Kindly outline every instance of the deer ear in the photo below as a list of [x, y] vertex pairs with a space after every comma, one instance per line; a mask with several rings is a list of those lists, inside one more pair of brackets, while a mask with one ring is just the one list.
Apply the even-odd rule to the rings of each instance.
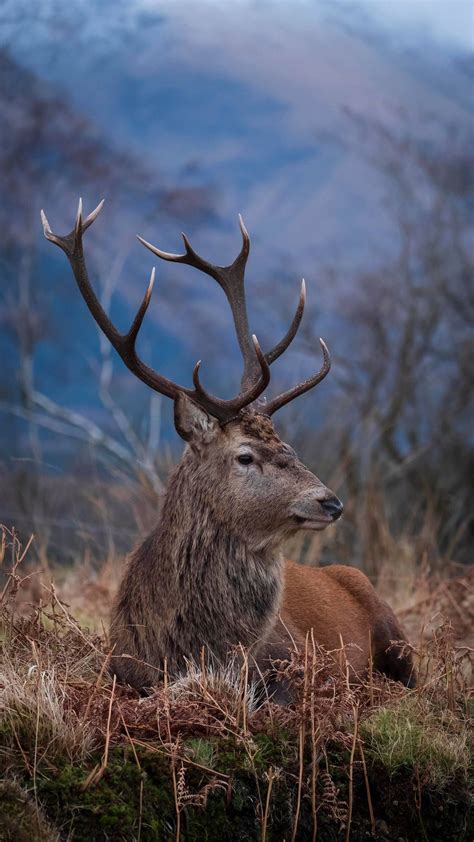
[[195, 449], [199, 449], [203, 446], [211, 442], [217, 434], [219, 427], [218, 421], [208, 414], [205, 410], [201, 408], [183, 393], [179, 393], [174, 402], [174, 421], [176, 430], [183, 439], [191, 444]]

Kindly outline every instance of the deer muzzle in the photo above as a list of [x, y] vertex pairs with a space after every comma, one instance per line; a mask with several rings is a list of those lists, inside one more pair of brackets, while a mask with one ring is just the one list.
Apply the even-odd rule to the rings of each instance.
[[317, 491], [308, 493], [300, 497], [291, 508], [291, 515], [300, 528], [307, 529], [322, 529], [339, 518], [343, 512], [343, 505], [339, 498], [327, 489], [318, 489]]

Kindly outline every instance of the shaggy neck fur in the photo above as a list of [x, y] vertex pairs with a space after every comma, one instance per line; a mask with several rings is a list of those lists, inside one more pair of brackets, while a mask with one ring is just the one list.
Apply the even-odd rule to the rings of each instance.
[[276, 549], [251, 549], [243, 539], [232, 531], [231, 518], [219, 519], [214, 509], [205, 465], [188, 450], [170, 479], [158, 526], [134, 555], [121, 587], [111, 631], [112, 642], [116, 643], [116, 654], [141, 652], [141, 659], [160, 667], [165, 657], [171, 672], [179, 671], [188, 657], [198, 660], [203, 645], [211, 656], [223, 662], [231, 647], [239, 643], [249, 647], [263, 637], [273, 622], [281, 600], [283, 563], [280, 551]]

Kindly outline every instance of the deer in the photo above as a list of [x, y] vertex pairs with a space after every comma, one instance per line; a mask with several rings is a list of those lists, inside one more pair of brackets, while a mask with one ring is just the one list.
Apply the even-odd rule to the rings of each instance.
[[245, 271], [251, 243], [241, 215], [239, 221], [243, 244], [235, 260], [225, 267], [214, 265], [197, 254], [183, 233], [184, 251], [181, 255], [163, 251], [138, 235], [138, 241], [162, 261], [189, 266], [213, 278], [223, 290], [229, 304], [243, 363], [240, 391], [235, 398], [221, 399], [207, 391], [201, 381], [199, 360], [192, 373], [193, 388], [181, 386], [149, 367], [137, 354], [136, 341], [152, 295], [156, 271], [153, 267], [147, 290], [127, 333], [120, 333], [108, 317], [90, 282], [83, 247], [83, 236], [101, 212], [104, 202], [84, 218], [80, 200], [74, 229], [66, 236], [55, 235], [41, 210], [45, 238], [65, 251], [81, 294], [93, 318], [130, 371], [147, 386], [174, 401], [174, 427], [185, 443], [184, 454], [170, 475], [156, 527], [130, 557], [113, 606], [110, 627], [113, 669], [119, 681], [145, 693], [158, 683], [165, 668], [170, 676], [179, 676], [191, 661], [199, 662], [205, 651], [217, 664], [224, 664], [237, 646], [250, 653], [255, 670], [268, 681], [278, 702], [278, 692], [270, 676], [273, 660], [289, 660], [293, 651], [304, 646], [309, 634], [323, 648], [334, 653], [344, 645], [351, 675], [357, 682], [370, 666], [411, 688], [415, 682], [412, 657], [396, 615], [359, 568], [336, 564], [323, 567], [302, 565], [283, 558], [283, 543], [303, 530], [321, 531], [338, 521], [343, 511], [343, 502], [300, 461], [292, 447], [279, 438], [271, 418], [281, 408], [318, 385], [328, 374], [332, 363], [327, 345], [321, 338], [322, 364], [316, 374], [269, 400], [262, 397], [270, 381], [270, 366], [286, 351], [299, 329], [307, 294], [303, 280], [297, 307], [285, 337], [264, 354], [255, 335], [250, 333], [245, 294]]

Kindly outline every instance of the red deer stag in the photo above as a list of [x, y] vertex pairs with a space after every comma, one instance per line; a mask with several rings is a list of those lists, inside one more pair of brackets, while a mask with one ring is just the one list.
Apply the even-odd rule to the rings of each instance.
[[397, 619], [361, 571], [343, 565], [318, 569], [282, 560], [282, 543], [300, 530], [322, 530], [339, 518], [344, 507], [336, 496], [300, 462], [292, 448], [280, 440], [270, 419], [277, 410], [318, 384], [330, 371], [329, 351], [321, 339], [323, 362], [319, 373], [267, 402], [259, 400], [270, 381], [270, 365], [286, 350], [299, 328], [305, 302], [304, 281], [294, 318], [284, 338], [265, 354], [249, 331], [243, 278], [249, 252], [249, 236], [240, 218], [243, 247], [231, 266], [219, 267], [199, 257], [183, 234], [185, 252], [181, 255], [164, 252], [139, 237], [140, 242], [161, 259], [193, 267], [216, 279], [228, 299], [243, 360], [240, 394], [228, 401], [211, 395], [200, 382], [200, 361], [193, 370], [194, 389], [179, 386], [144, 363], [136, 353], [136, 340], [153, 291], [154, 269], [142, 302], [127, 334], [119, 333], [103, 309], [89, 281], [83, 249], [83, 235], [99, 215], [103, 202], [84, 219], [80, 202], [74, 230], [66, 236], [54, 235], [43, 212], [44, 235], [67, 254], [81, 293], [91, 313], [128, 368], [149, 387], [174, 400], [175, 428], [187, 444], [183, 457], [171, 475], [157, 526], [132, 556], [120, 586], [112, 617], [110, 635], [114, 650], [115, 672], [120, 680], [142, 690], [156, 683], [165, 660], [171, 673], [178, 674], [188, 658], [199, 659], [202, 647], [221, 663], [237, 643], [249, 648], [258, 664], [265, 665], [270, 657], [285, 658], [294, 645], [303, 645], [307, 633], [313, 628], [315, 640], [331, 651], [346, 643], [348, 660], [355, 675], [365, 672], [371, 655], [375, 668], [411, 686], [413, 666], [403, 647], [391, 647], [391, 641], [404, 639]]

